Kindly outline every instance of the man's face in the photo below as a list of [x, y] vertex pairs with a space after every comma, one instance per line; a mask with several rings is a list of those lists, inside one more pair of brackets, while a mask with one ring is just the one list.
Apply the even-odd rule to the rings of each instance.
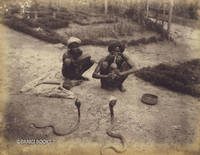
[[82, 55], [82, 50], [79, 48], [73, 48], [70, 52], [70, 53], [74, 59], [76, 59]]
[[72, 43], [67, 47], [71, 49], [78, 48], [80, 47], [80, 44], [79, 44], [75, 42], [73, 43]]
[[119, 47], [115, 47], [111, 52], [110, 50], [110, 54], [113, 55], [118, 55], [116, 54], [120, 53], [120, 48]]

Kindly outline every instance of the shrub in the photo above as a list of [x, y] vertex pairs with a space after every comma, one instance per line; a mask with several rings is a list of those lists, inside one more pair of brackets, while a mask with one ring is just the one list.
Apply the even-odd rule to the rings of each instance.
[[191, 3], [188, 9], [188, 13], [190, 18], [193, 19], [198, 19], [198, 5], [192, 4]]
[[50, 30], [46, 28], [41, 27], [39, 32], [36, 28], [30, 26], [26, 23], [25, 23], [23, 19], [15, 18], [17, 17], [13, 17], [8, 20], [6, 20], [5, 19], [4, 24], [13, 29], [17, 31], [19, 31], [25, 33], [42, 40], [52, 43], [60, 43], [62, 38], [56, 33], [51, 30]]
[[58, 19], [67, 20], [68, 20], [68, 21], [73, 19], [73, 17], [70, 13], [64, 12], [57, 12], [56, 16]]
[[198, 19], [198, 10], [199, 8], [198, 1], [194, 2], [186, 3], [183, 2], [175, 3], [173, 12], [174, 12], [173, 14], [177, 16], [180, 16], [186, 18], [194, 19]]
[[67, 27], [69, 24], [67, 20], [63, 20], [58, 18], [54, 18], [51, 16], [45, 16], [47, 17], [39, 18], [38, 18], [37, 22], [41, 25], [43, 25], [43, 27], [46, 27], [50, 29], [56, 29], [60, 28]]
[[193, 96], [200, 96], [200, 89], [196, 89], [196, 84], [200, 84], [200, 59], [194, 59], [196, 60], [189, 61], [176, 66], [170, 66], [165, 64], [161, 64], [152, 68], [150, 67], [143, 68], [136, 72], [136, 76], [155, 85], [162, 86], [166, 88], [174, 91], [192, 95]]
[[35, 20], [31, 19], [24, 18], [20, 20], [22, 21], [20, 22], [22, 22], [30, 27], [42, 27], [42, 25]]

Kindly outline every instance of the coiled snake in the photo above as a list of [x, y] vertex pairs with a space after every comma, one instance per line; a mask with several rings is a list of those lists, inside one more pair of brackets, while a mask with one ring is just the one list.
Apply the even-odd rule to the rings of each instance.
[[69, 130], [68, 132], [64, 133], [57, 132], [54, 126], [53, 125], [41, 126], [37, 125], [34, 123], [31, 124], [36, 128], [44, 128], [51, 127], [53, 131], [54, 134], [58, 136], [63, 136], [68, 135], [72, 133], [78, 129], [79, 128], [80, 120], [80, 110], [81, 102], [77, 99], [76, 98], [75, 105], [77, 107], [78, 113], [78, 119], [74, 127]]
[[100, 155], [103, 155], [103, 149], [111, 149], [117, 153], [121, 153], [125, 152], [127, 148], [126, 147], [126, 143], [124, 137], [119, 133], [113, 133], [112, 131], [114, 127], [114, 111], [113, 109], [116, 104], [117, 100], [115, 99], [110, 99], [109, 106], [111, 117], [111, 127], [107, 129], [106, 134], [111, 137], [114, 138], [119, 139], [122, 145], [122, 149], [120, 150], [114, 147], [115, 146], [110, 146], [101, 148], [100, 153]]

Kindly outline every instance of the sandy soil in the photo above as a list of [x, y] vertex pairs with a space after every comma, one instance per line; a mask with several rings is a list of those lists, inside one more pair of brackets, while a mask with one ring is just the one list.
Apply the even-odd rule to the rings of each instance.
[[[96, 65], [86, 72], [85, 76], [89, 77], [91, 81], [85, 82], [80, 86], [71, 89], [79, 98], [82, 102], [81, 111], [81, 122], [80, 127], [77, 131], [70, 135], [62, 137], [55, 136], [50, 128], [44, 129], [36, 129], [29, 126], [33, 122], [44, 124], [53, 124], [59, 130], [67, 130], [76, 122], [76, 109], [72, 100], [56, 99], [19, 94], [19, 90], [28, 82], [31, 81], [52, 69], [58, 70], [61, 69], [61, 58], [65, 50], [60, 49], [61, 45], [54, 45], [43, 42], [5, 27], [5, 39], [9, 42], [9, 47], [7, 53], [8, 59], [7, 63], [9, 76], [8, 84], [4, 86], [9, 88], [10, 98], [5, 115], [6, 123], [5, 137], [13, 141], [17, 138], [31, 138], [47, 137], [59, 141], [77, 140], [83, 142], [95, 142], [100, 144], [107, 142], [119, 143], [118, 140], [108, 137], [105, 132], [110, 124], [108, 101], [111, 95], [119, 98], [115, 108], [116, 124], [115, 131], [121, 133], [125, 138], [128, 144], [164, 144], [172, 146], [175, 144], [189, 144], [194, 143], [197, 132], [197, 123], [199, 120], [198, 116], [200, 109], [199, 99], [169, 91], [164, 88], [154, 86], [137, 78], [133, 75], [129, 76], [123, 85], [128, 89], [124, 94], [119, 91], [105, 91], [100, 88], [100, 81], [92, 79], [91, 75]], [[138, 69], [147, 66], [153, 66], [162, 63], [174, 64], [196, 58], [200, 58], [198, 42], [200, 34], [200, 30], [192, 30], [191, 28], [174, 25], [174, 30], [179, 37], [176, 46], [174, 43], [165, 41], [157, 44], [143, 45], [135, 47], [127, 47], [126, 52], [133, 61]], [[90, 54], [97, 61], [107, 54], [106, 47], [83, 46], [82, 48], [85, 52]], [[141, 103], [140, 98], [145, 93], [150, 93], [158, 95], [158, 104], [154, 106], [149, 106]]]

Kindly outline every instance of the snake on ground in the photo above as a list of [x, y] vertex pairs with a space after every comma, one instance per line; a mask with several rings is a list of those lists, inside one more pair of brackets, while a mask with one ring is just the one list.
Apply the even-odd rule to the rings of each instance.
[[78, 113], [78, 119], [74, 127], [72, 128], [67, 132], [63, 133], [56, 131], [55, 127], [53, 125], [41, 126], [38, 125], [34, 123], [31, 124], [36, 128], [45, 128], [49, 127], [52, 128], [53, 133], [58, 136], [63, 136], [68, 135], [72, 133], [78, 129], [80, 124], [80, 110], [81, 102], [77, 99], [76, 98], [75, 105], [77, 107]]

